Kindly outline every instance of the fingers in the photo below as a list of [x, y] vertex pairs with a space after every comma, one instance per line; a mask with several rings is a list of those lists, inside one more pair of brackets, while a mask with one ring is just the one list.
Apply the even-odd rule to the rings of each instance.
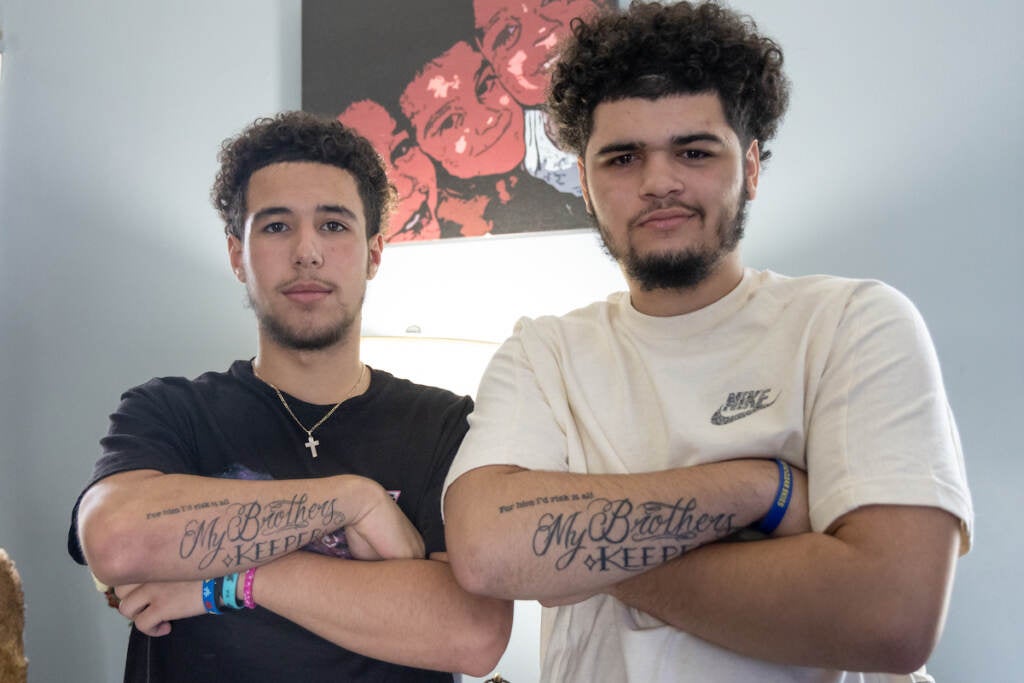
[[115, 593], [120, 600], [118, 611], [135, 625], [138, 630], [150, 636], [162, 636], [170, 633], [173, 620], [203, 614], [205, 610], [202, 604], [201, 593], [201, 582], [193, 581], [184, 582], [157, 582], [119, 586], [115, 588]]
[[425, 544], [421, 536], [417, 533], [414, 535], [410, 535], [403, 539], [400, 546], [391, 554], [397, 559], [425, 559]]
[[169, 622], [160, 620], [155, 614], [156, 610], [150, 610], [151, 598], [139, 583], [115, 588], [115, 593], [121, 599], [117, 609], [121, 614], [134, 624], [135, 628], [148, 636], [160, 636], [168, 634], [172, 628]]
[[130, 621], [134, 620], [136, 615], [148, 605], [148, 602], [144, 602], [138, 591], [142, 584], [130, 584], [126, 585], [114, 587], [114, 592], [119, 601], [117, 608], [118, 612]]
[[155, 619], [153, 613], [148, 611], [151, 603], [139, 584], [115, 587], [114, 591], [120, 602], [117, 608], [120, 614], [133, 623], [136, 629], [149, 636], [162, 636], [167, 634], [171, 631], [170, 623]]
[[362, 535], [357, 528], [350, 526], [345, 529], [346, 540], [352, 557], [359, 560], [374, 561], [385, 559], [376, 549], [373, 543]]
[[171, 630], [171, 623], [164, 621], [159, 621], [155, 623], [151, 623], [145, 617], [144, 611], [138, 620], [137, 618], [134, 623], [136, 629], [149, 636], [158, 637], [169, 634]]
[[385, 493], [377, 504], [370, 508], [356, 522], [346, 526], [346, 535], [352, 555], [358, 559], [423, 559], [425, 555], [425, 545], [422, 537], [402, 511], [389, 496]]

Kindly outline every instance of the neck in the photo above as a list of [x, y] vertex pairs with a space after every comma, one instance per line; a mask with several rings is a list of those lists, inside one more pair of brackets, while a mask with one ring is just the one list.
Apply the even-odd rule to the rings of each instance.
[[354, 338], [325, 349], [313, 351], [300, 351], [281, 347], [261, 336], [258, 345], [258, 351], [253, 363], [253, 369], [258, 378], [305, 402], [324, 405], [336, 403], [363, 392], [368, 385], [367, 376], [369, 372], [364, 373], [359, 356], [359, 337]]
[[644, 290], [636, 281], [627, 278], [632, 305], [638, 311], [646, 315], [662, 317], [682, 315], [693, 312], [714, 303], [728, 294], [739, 284], [743, 276], [743, 266], [737, 250], [733, 250], [723, 258], [710, 275], [694, 287], [682, 289], [666, 289]]

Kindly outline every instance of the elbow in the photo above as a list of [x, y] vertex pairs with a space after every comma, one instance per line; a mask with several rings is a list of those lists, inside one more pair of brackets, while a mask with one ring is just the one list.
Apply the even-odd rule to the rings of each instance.
[[836, 530], [836, 537], [854, 549], [854, 561], [848, 564], [847, 588], [856, 587], [846, 593], [850, 600], [840, 602], [849, 620], [847, 633], [857, 634], [862, 647], [843, 649], [860, 651], [864, 659], [854, 658], [845, 669], [903, 674], [916, 672], [927, 662], [941, 636], [953, 584], [957, 544], [959, 540], [959, 522], [952, 515], [937, 509], [892, 506], [862, 509], [851, 514], [849, 524]]
[[486, 676], [494, 670], [506, 649], [510, 638], [513, 619], [513, 601], [489, 599], [483, 602], [470, 629], [463, 632], [464, 644], [459, 653], [455, 669], [461, 673], [480, 678]]
[[927, 610], [917, 609], [898, 599], [891, 602], [899, 608], [895, 610], [878, 611], [879, 618], [862, 632], [870, 639], [864, 645], [864, 651], [870, 654], [856, 668], [860, 670], [884, 672], [903, 675], [913, 673], [925, 665], [938, 642], [943, 626], [942, 610]]
[[899, 625], [880, 630], [875, 640], [875, 646], [877, 665], [871, 669], [896, 674], [911, 674], [925, 665], [937, 643], [940, 631], [940, 624], [907, 624], [900, 627]]
[[508, 599], [514, 597], [506, 594], [500, 573], [494, 571], [496, 553], [486, 541], [468, 534], [461, 534], [447, 531], [446, 538], [448, 557], [455, 579], [462, 589], [471, 594], [486, 597]]
[[467, 556], [460, 553], [454, 553], [449, 549], [449, 559], [455, 579], [462, 589], [474, 595], [492, 597], [490, 593], [492, 586], [488, 576], [478, 565], [471, 556]]
[[82, 500], [78, 516], [78, 534], [86, 561], [93, 575], [100, 581], [109, 586], [117, 586], [138, 581], [145, 559], [141, 546], [128, 530], [117, 513], [90, 491]]
[[460, 522], [449, 521], [445, 529], [447, 556], [456, 581], [462, 589], [471, 594], [485, 597], [510, 599], [517, 596], [507, 594], [507, 576], [495, 569], [501, 567], [500, 548], [495, 547], [493, 541], [499, 536], [489, 534], [486, 530], [467, 522], [463, 517]]
[[880, 666], [872, 670], [901, 674], [913, 673], [925, 665], [939, 641], [943, 630], [952, 582], [952, 573], [948, 572], [941, 581], [891, 581], [894, 591], [883, 597], [884, 603], [878, 604], [875, 613], [878, 617], [872, 625], [875, 636], [874, 640]]
[[461, 475], [451, 484], [444, 498], [446, 548], [449, 562], [456, 580], [463, 590], [475, 595], [505, 599], [513, 599], [529, 597], [517, 590], [524, 581], [518, 559], [525, 552], [525, 548], [517, 548], [519, 539], [510, 536], [516, 526], [494, 514], [493, 499], [498, 498], [511, 498], [514, 494], [497, 492], [504, 491], [508, 477], [523, 470], [510, 466], [485, 466]]

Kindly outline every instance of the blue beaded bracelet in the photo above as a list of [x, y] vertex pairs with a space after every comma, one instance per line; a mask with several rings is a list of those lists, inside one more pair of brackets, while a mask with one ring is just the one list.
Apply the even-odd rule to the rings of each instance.
[[221, 601], [224, 606], [236, 610], [244, 607], [238, 603], [237, 596], [237, 587], [238, 573], [233, 573], [223, 577], [223, 582], [221, 592]]
[[774, 502], [766, 515], [757, 525], [757, 530], [765, 534], [769, 535], [775, 531], [783, 519], [788, 508], [792, 491], [792, 472], [789, 464], [780, 459], [776, 459], [779, 475], [779, 482]]
[[216, 597], [217, 593], [215, 584], [217, 579], [205, 579], [202, 585], [202, 597], [204, 607], [207, 613], [217, 615], [222, 614], [216, 604]]

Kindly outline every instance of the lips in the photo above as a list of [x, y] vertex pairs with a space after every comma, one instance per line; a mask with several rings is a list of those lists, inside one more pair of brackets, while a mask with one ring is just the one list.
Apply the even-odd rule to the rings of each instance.
[[334, 289], [324, 284], [312, 281], [300, 281], [287, 286], [282, 289], [282, 293], [291, 300], [301, 303], [312, 303], [323, 299], [330, 295]]
[[671, 208], [659, 209], [642, 214], [633, 224], [636, 227], [663, 228], [670, 228], [699, 216], [699, 212], [680, 207], [673, 207]]

